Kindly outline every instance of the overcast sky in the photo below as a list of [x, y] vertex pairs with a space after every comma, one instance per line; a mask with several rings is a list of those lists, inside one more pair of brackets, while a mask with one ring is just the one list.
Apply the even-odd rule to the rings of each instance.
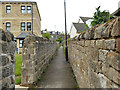
[[[118, 4], [119, 0], [66, 0], [67, 14], [67, 29], [69, 33], [71, 26], [72, 22], [78, 22], [79, 15], [80, 16], [92, 17], [94, 12], [95, 12], [95, 7], [96, 9], [99, 5], [101, 6], [101, 10], [109, 10], [110, 13], [112, 13], [118, 8]], [[60, 32], [64, 31], [64, 0], [35, 0], [38, 2], [38, 6], [40, 11], [40, 13], [42, 20], [42, 28], [40, 29], [44, 30], [46, 27], [49, 31], [51, 30], [62, 31]]]
[[[118, 3], [120, 0], [66, 0], [67, 10], [67, 29], [69, 33], [71, 26], [72, 22], [78, 22], [79, 15], [80, 16], [92, 17], [94, 12], [95, 12], [95, 7], [96, 9], [99, 5], [101, 6], [101, 10], [109, 10], [110, 13], [113, 13], [118, 7]], [[38, 5], [42, 21], [41, 24], [41, 28], [42, 30], [46, 29], [50, 31], [62, 31], [60, 32], [64, 31], [64, 0], [33, 0], [31, 1], [36, 1]], [[26, 0], [29, 1], [31, 0]]]

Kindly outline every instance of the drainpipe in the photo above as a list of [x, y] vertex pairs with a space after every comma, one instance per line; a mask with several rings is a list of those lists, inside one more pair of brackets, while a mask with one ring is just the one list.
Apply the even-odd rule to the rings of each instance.
[[32, 35], [33, 33], [33, 2], [32, 4]]
[[1, 23], [0, 28], [3, 28], [2, 16], [2, 2], [0, 0], [0, 6], [1, 12], [0, 16], [1, 20], [0, 21]]

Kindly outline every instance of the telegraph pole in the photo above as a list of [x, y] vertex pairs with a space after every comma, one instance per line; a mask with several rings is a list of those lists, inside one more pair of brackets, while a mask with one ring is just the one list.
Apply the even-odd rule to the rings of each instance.
[[65, 40], [66, 42], [65, 47], [65, 51], [66, 61], [68, 61], [68, 53], [67, 40], [67, 29], [66, 16], [66, 0], [64, 0], [64, 8], [65, 20]]

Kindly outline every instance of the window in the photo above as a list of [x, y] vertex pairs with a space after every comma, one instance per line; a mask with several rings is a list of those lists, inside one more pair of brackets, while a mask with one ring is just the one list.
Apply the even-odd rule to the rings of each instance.
[[31, 22], [27, 22], [27, 31], [31, 31]]
[[25, 41], [21, 39], [20, 41], [19, 39], [19, 48], [22, 48], [23, 46], [23, 41]]
[[27, 13], [31, 13], [31, 6], [27, 6]]
[[11, 11], [11, 6], [6, 6], [6, 13], [10, 13]]
[[25, 22], [21, 22], [21, 31], [25, 31]]
[[11, 26], [10, 22], [7, 22], [6, 25], [6, 30], [10, 31], [10, 26]]
[[21, 13], [25, 13], [25, 6], [21, 6]]

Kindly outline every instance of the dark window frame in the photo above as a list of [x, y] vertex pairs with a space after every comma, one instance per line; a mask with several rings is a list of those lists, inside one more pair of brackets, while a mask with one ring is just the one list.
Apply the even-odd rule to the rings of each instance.
[[[32, 31], [31, 30], [31, 22], [28, 22], [27, 23], [27, 31]], [[30, 23], [30, 26], [28, 26], [29, 23]], [[30, 27], [30, 30], [29, 29]]]
[[[21, 22], [21, 27], [21, 31], [25, 31], [25, 23], [26, 22]], [[22, 30], [22, 27], [24, 27], [24, 30]], [[24, 26], [22, 26], [23, 23], [24, 23]]]
[[[21, 6], [21, 12], [23, 15], [25, 13], [25, 7], [26, 6]], [[22, 7], [24, 7], [24, 9], [22, 9]], [[24, 10], [24, 13], [22, 11]]]
[[[31, 7], [32, 6], [27, 6], [27, 12], [29, 15], [28, 11], [30, 11], [31, 14]], [[28, 9], [28, 7], [30, 7], [30, 9]]]
[[[11, 7], [12, 6], [8, 5], [6, 7], [6, 13], [11, 13]], [[7, 8], [10, 7], [10, 9]], [[9, 9], [10, 12], [8, 12]]]
[[[6, 30], [11, 31], [9, 30], [7, 29], [10, 28], [11, 28], [11, 23], [12, 22], [6, 22]], [[8, 24], [8, 23], [9, 23], [9, 27]]]

